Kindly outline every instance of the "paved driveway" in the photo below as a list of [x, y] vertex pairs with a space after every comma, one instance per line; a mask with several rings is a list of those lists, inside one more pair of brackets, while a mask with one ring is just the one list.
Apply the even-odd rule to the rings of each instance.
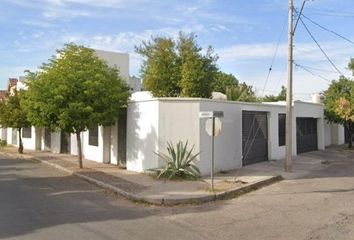
[[[315, 169], [301, 178], [291, 178], [235, 199], [196, 206], [182, 206], [170, 208], [137, 205], [111, 195], [77, 178], [35, 162], [11, 159], [0, 155], [0, 239], [147, 239], [336, 239], [354, 239], [354, 163], [347, 153], [335, 152], [325, 168]], [[317, 152], [302, 156], [309, 157]]]

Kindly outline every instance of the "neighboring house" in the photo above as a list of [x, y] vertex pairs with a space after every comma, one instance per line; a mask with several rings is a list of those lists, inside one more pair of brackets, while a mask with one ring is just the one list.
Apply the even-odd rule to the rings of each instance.
[[133, 75], [133, 76], [130, 77], [129, 82], [130, 89], [132, 92], [143, 91], [143, 88], [141, 79]]
[[[102, 162], [116, 164], [125, 161], [125, 140], [126, 118], [122, 117], [115, 125], [108, 127], [96, 126], [98, 127], [82, 133], [82, 148], [83, 154], [86, 159]], [[63, 153], [77, 155], [77, 144], [76, 135], [72, 134], [68, 134], [62, 131], [58, 132], [52, 132], [48, 129], [36, 129], [32, 127], [31, 135], [27, 134], [32, 137], [24, 140], [24, 149], [36, 149], [49, 150], [55, 153]], [[130, 85], [129, 70], [129, 55], [124, 53], [119, 53], [99, 50], [95, 50], [97, 56], [104, 60], [111, 67], [115, 67], [119, 68], [120, 76]], [[136, 85], [130, 87], [136, 87]], [[118, 149], [120, 149], [119, 154]]]

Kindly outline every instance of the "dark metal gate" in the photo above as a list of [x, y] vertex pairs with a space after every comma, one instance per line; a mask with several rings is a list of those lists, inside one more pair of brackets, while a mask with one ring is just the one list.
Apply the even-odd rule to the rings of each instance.
[[266, 161], [268, 160], [268, 145], [267, 122], [267, 112], [251, 111], [242, 111], [242, 143], [243, 161], [243, 165], [246, 165]]
[[71, 144], [71, 140], [70, 133], [67, 133], [63, 131], [61, 131], [61, 144], [60, 153], [69, 154], [70, 154]]
[[[347, 128], [345, 126], [344, 128], [344, 133], [345, 139], [345, 143], [349, 143], [350, 137], [349, 136], [349, 132]], [[352, 141], [353, 143], [354, 136], [352, 136]]]
[[45, 128], [44, 131], [44, 149], [46, 150], [50, 150], [51, 148], [51, 131], [47, 128]]
[[297, 153], [303, 153], [311, 151], [314, 151], [318, 149], [318, 145], [317, 126], [317, 119], [313, 118], [296, 118], [297, 134]]
[[123, 108], [125, 109], [121, 109], [121, 110], [118, 122], [118, 165], [122, 166], [122, 167], [126, 165], [126, 149], [127, 123], [127, 108]]

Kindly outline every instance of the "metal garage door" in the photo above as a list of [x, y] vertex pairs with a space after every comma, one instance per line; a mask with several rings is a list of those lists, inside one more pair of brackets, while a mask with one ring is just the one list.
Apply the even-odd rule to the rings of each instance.
[[249, 111], [242, 111], [242, 141], [243, 161], [243, 165], [246, 165], [260, 162], [268, 160], [268, 151], [267, 128], [267, 112]]
[[318, 148], [317, 125], [317, 119], [311, 118], [298, 118], [296, 119], [297, 131], [297, 154], [301, 153], [317, 150]]

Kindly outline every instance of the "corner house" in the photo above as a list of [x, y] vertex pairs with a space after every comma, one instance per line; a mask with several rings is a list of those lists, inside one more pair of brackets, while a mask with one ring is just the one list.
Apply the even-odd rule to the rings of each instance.
[[[190, 146], [194, 145], [194, 153], [201, 152], [197, 165], [203, 174], [208, 174], [210, 170], [211, 154], [211, 139], [205, 130], [205, 119], [199, 119], [199, 111], [223, 111], [222, 128], [220, 135], [215, 138], [215, 167], [216, 171], [236, 169], [246, 165], [269, 160], [278, 160], [285, 157], [285, 116], [286, 108], [284, 102], [268, 103], [251, 103], [194, 98], [153, 98], [147, 93], [134, 93], [128, 107], [127, 128], [127, 169], [140, 172], [161, 166], [163, 163], [154, 152], [159, 151], [166, 151], [166, 141], [176, 142], [180, 140], [189, 142]], [[323, 104], [317, 103], [294, 101], [293, 106], [293, 155], [315, 150], [325, 149], [325, 135], [328, 145], [344, 143], [343, 137], [338, 137], [338, 133], [342, 127], [337, 125], [329, 125], [324, 121]], [[330, 135], [325, 133], [325, 129], [337, 137], [332, 140]]]

